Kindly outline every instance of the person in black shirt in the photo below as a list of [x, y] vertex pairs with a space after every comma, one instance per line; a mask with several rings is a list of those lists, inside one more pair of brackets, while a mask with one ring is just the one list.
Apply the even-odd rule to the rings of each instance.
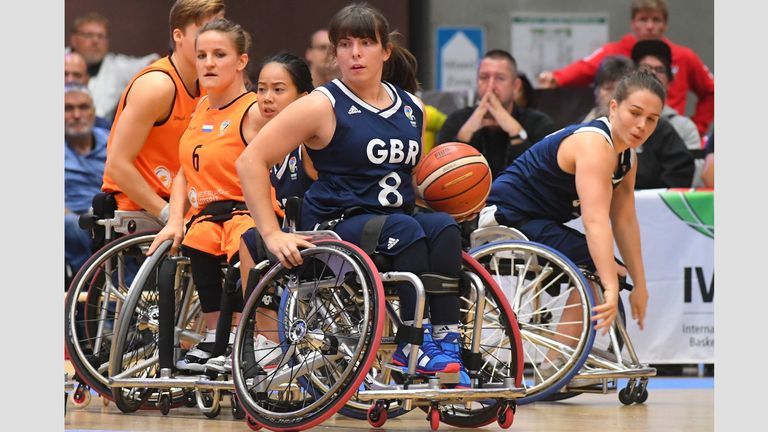
[[477, 95], [480, 100], [475, 106], [464, 108], [450, 114], [446, 120], [438, 135], [438, 143], [459, 142], [470, 144], [481, 152], [487, 160], [494, 178], [534, 143], [540, 140], [555, 130], [554, 123], [548, 115], [535, 109], [516, 106], [514, 101], [521, 88], [521, 81], [518, 74], [516, 61], [511, 54], [503, 50], [491, 50], [485, 54], [478, 69], [477, 78]]

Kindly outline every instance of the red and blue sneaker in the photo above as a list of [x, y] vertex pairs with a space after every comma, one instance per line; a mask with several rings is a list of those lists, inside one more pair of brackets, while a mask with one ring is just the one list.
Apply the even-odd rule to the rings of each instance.
[[459, 383], [455, 385], [455, 388], [471, 388], [471, 381], [466, 369], [463, 365], [461, 357], [461, 353], [460, 334], [455, 332], [449, 332], [437, 343], [443, 353], [461, 365], [460, 372]]
[[[456, 373], [463, 369], [461, 363], [443, 352], [437, 344], [432, 338], [430, 326], [424, 325], [424, 331], [423, 344], [421, 345], [418, 353], [417, 372], [424, 374], [434, 374], [439, 372], [448, 373]], [[400, 343], [392, 356], [392, 360], [393, 364], [403, 367], [407, 367], [409, 362], [409, 356], [411, 352], [411, 344], [405, 343]]]

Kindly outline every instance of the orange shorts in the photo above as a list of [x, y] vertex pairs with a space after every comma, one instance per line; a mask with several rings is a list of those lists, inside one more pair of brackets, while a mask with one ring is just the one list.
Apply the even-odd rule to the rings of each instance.
[[217, 222], [210, 222], [203, 220], [195, 222], [188, 230], [182, 242], [183, 245], [217, 256], [226, 255], [228, 261], [239, 249], [241, 235], [250, 228], [255, 226], [254, 221], [248, 213], [235, 215], [231, 219], [221, 223]]

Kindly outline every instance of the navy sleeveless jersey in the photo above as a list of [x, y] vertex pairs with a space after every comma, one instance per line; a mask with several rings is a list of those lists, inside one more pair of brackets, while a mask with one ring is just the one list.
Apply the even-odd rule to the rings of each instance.
[[302, 158], [302, 152], [303, 144], [287, 155], [281, 163], [273, 166], [270, 172], [270, 180], [272, 185], [275, 189], [277, 198], [280, 204], [284, 209], [285, 200], [292, 196], [303, 197], [308, 188], [312, 184], [312, 180], [304, 169]]
[[[498, 222], [514, 226], [528, 219], [548, 219], [561, 223], [580, 217], [581, 210], [575, 184], [575, 176], [563, 171], [557, 163], [557, 152], [562, 141], [573, 134], [588, 132], [598, 132], [613, 146], [609, 122], [604, 116], [587, 123], [572, 125], [550, 134], [527, 150], [499, 175], [494, 181], [486, 205], [497, 205]], [[618, 156], [618, 166], [612, 180], [614, 187], [622, 180], [631, 167], [631, 150], [627, 149]]]
[[423, 121], [423, 109], [411, 94], [389, 83], [381, 82], [393, 101], [390, 106], [380, 110], [368, 104], [358, 97], [339, 80], [336, 79], [314, 90], [324, 94], [332, 103], [336, 120], [336, 126], [332, 139], [326, 147], [318, 151], [306, 148], [318, 172], [318, 180], [313, 183], [305, 195], [302, 207], [302, 229], [312, 229], [317, 224], [340, 217], [347, 208], [360, 207], [367, 213], [382, 214], [401, 213], [414, 206], [415, 194], [412, 182], [412, 171], [421, 156], [421, 136]]

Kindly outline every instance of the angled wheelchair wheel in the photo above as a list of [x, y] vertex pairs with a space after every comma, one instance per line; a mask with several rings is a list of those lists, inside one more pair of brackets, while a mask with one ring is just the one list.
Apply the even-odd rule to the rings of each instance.
[[589, 283], [576, 265], [561, 253], [545, 245], [527, 241], [505, 240], [486, 244], [471, 250], [470, 254], [491, 274], [508, 300], [517, 318], [522, 339], [524, 364], [524, 376], [523, 383], [528, 395], [516, 401], [521, 404], [543, 400], [563, 387], [582, 367], [592, 347], [595, 334], [590, 318], [594, 302]]
[[[475, 374], [481, 386], [485, 384], [502, 384], [505, 378], [513, 378], [516, 387], [522, 387], [523, 369], [523, 361], [521, 336], [517, 323], [517, 319], [500, 287], [484, 267], [467, 253], [462, 253], [463, 271], [479, 276], [475, 280], [483, 284], [485, 296], [483, 309], [479, 309], [475, 290], [471, 289], [465, 290], [460, 297], [460, 332], [464, 364], [470, 371], [475, 368]], [[500, 407], [505, 406], [506, 402], [494, 399], [465, 401], [454, 404], [439, 404], [441, 421], [452, 426], [470, 428], [481, 427], [496, 421]], [[479, 358], [474, 364], [470, 355], [475, 328], [480, 326]]]
[[78, 378], [103, 397], [111, 399], [112, 394], [108, 384], [108, 361], [113, 338], [114, 325], [131, 283], [141, 265], [146, 259], [145, 253], [155, 236], [156, 231], [136, 233], [121, 237], [107, 244], [92, 255], [81, 268], [71, 282], [65, 301], [65, 343]]
[[[339, 411], [361, 386], [376, 356], [384, 317], [384, 300], [381, 281], [369, 257], [356, 246], [336, 239], [315, 242], [316, 247], [302, 250], [303, 264], [290, 270], [277, 263], [265, 274], [247, 300], [236, 335], [233, 353], [233, 378], [237, 396], [247, 416], [256, 425], [274, 430], [302, 430], [318, 424]], [[255, 341], [258, 336], [272, 340], [272, 347], [265, 352]], [[275, 310], [271, 298], [280, 297], [280, 306]]]
[[[161, 289], [169, 289], [174, 315], [173, 322], [175, 326], [171, 333], [187, 330], [197, 333], [201, 325], [201, 313], [191, 278], [191, 272], [188, 265], [176, 264], [166, 255], [172, 242], [168, 241], [162, 244], [142, 266], [136, 276], [121, 310], [110, 355], [109, 368], [109, 376], [113, 378], [130, 378], [153, 379], [159, 377], [161, 353], [159, 343], [162, 316], [160, 312], [163, 307], [161, 296]], [[120, 410], [127, 413], [143, 408], [155, 407], [160, 399], [161, 389], [130, 386], [113, 385], [111, 389], [113, 399]], [[180, 406], [186, 401], [187, 395], [183, 388], [165, 389], [170, 393], [171, 406]], [[184, 333], [180, 333], [180, 340], [183, 344]]]

